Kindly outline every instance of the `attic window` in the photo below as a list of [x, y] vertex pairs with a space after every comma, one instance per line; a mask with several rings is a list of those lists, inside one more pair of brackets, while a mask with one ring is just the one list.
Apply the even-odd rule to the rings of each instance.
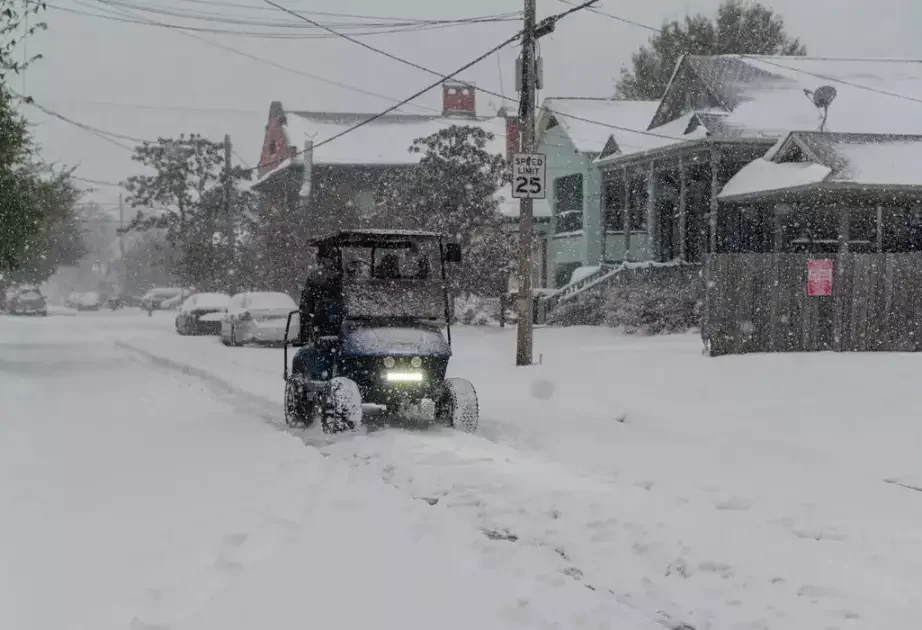
[[809, 161], [806, 155], [798, 145], [794, 144], [775, 162], [780, 163], [801, 163]]
[[271, 140], [268, 144], [268, 150], [270, 155], [274, 154], [277, 152], [278, 148], [278, 142], [275, 140]]
[[546, 128], [547, 130], [551, 129], [555, 127], [559, 124], [556, 118], [557, 117], [551, 116], [547, 124]]

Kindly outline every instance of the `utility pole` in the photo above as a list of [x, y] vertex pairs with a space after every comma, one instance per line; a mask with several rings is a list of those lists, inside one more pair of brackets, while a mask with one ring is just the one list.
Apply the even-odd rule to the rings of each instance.
[[118, 203], [119, 213], [119, 243], [120, 255], [119, 266], [121, 270], [120, 277], [120, 282], [122, 290], [124, 290], [125, 274], [126, 265], [125, 262], [124, 226], [124, 214], [123, 197], [122, 193], [119, 193]]
[[229, 278], [228, 290], [231, 295], [235, 294], [237, 281], [235, 259], [235, 248], [236, 234], [234, 217], [232, 211], [233, 182], [231, 176], [231, 170], [232, 148], [230, 136], [226, 134], [224, 140], [224, 167], [224, 206], [226, 225], [226, 235], [228, 242], [228, 251], [229, 267], [227, 271]]
[[[518, 366], [532, 365], [533, 356], [533, 307], [532, 284], [533, 212], [533, 200], [529, 198], [520, 198], [519, 234], [518, 309], [516, 362]], [[536, 75], [535, 35], [536, 19], [536, 0], [524, 0], [524, 25], [522, 37], [521, 95], [519, 115], [522, 153], [533, 153], [535, 148], [535, 109]]]

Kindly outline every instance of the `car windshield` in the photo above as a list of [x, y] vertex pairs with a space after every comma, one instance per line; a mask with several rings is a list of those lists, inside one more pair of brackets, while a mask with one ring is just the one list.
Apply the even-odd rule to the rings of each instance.
[[439, 259], [438, 243], [433, 238], [406, 243], [401, 243], [396, 247], [346, 247], [342, 249], [343, 272], [347, 278], [359, 280], [364, 279], [421, 279], [430, 277], [437, 268], [436, 264]]
[[252, 293], [248, 298], [248, 308], [255, 310], [294, 310], [296, 307], [294, 300], [286, 294], [280, 293]]

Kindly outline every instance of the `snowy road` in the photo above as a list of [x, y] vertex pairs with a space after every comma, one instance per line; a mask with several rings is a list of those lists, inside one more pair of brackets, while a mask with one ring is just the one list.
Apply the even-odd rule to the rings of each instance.
[[[922, 627], [922, 494], [906, 486], [922, 486], [922, 430], [915, 391], [922, 375], [922, 357], [899, 355], [824, 355], [703, 358], [693, 335], [642, 340], [589, 329], [539, 331], [537, 350], [545, 363], [530, 369], [511, 368], [512, 331], [461, 329], [451, 370], [478, 385], [483, 413], [481, 435], [391, 429], [330, 440], [314, 429], [293, 434], [281, 430], [281, 351], [223, 347], [215, 338], [179, 338], [167, 313], [151, 318], [125, 312], [36, 320], [0, 319], [0, 400], [4, 400], [3, 449], [5, 515], [14, 513], [10, 577], [3, 596], [16, 603], [6, 627], [29, 628], [135, 628], [253, 628], [321, 614], [325, 628], [354, 628], [385, 620], [394, 627], [651, 628], [739, 629], [912, 628]], [[373, 594], [359, 610], [344, 603], [358, 590]], [[48, 591], [66, 592], [56, 609], [44, 607]]]

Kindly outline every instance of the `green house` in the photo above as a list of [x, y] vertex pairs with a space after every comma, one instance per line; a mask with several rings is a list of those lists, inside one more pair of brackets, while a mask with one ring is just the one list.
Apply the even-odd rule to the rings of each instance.
[[[548, 286], [557, 288], [568, 283], [575, 270], [585, 267], [596, 267], [605, 263], [622, 262], [625, 258], [623, 232], [613, 231], [610, 235], [602, 230], [601, 173], [592, 163], [607, 146], [610, 150], [613, 142], [628, 149], [635, 134], [617, 128], [646, 130], [660, 101], [627, 101], [597, 98], [551, 97], [544, 100], [536, 122], [536, 151], [547, 155], [547, 206], [551, 215], [546, 245], [546, 276]], [[645, 255], [646, 231], [632, 234], [631, 260], [643, 260]]]

